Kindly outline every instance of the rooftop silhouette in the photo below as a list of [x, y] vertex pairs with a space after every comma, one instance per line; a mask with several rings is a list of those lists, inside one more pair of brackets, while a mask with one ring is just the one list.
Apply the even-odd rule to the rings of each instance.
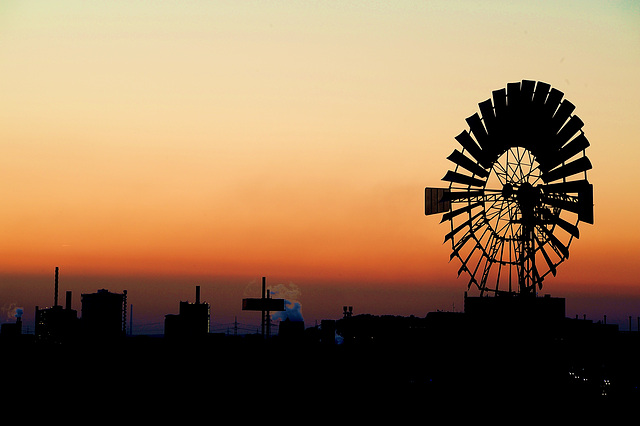
[[[252, 386], [281, 385], [293, 380], [297, 389], [309, 396], [347, 389], [353, 393], [434, 401], [450, 398], [473, 398], [489, 392], [509, 399], [517, 389], [519, 398], [532, 397], [542, 389], [547, 398], [608, 404], [640, 397], [640, 371], [632, 355], [640, 349], [640, 332], [621, 332], [616, 325], [565, 316], [565, 300], [548, 296], [531, 298], [507, 297], [465, 297], [464, 312], [434, 311], [423, 317], [357, 313], [352, 306], [343, 306], [342, 318], [324, 320], [307, 328], [303, 321], [283, 320], [274, 334], [259, 330], [252, 334], [211, 333], [208, 328], [210, 319], [209, 304], [201, 302], [197, 285], [195, 303], [179, 302], [179, 314], [167, 314], [164, 336], [130, 335], [126, 333], [126, 291], [120, 294], [101, 289], [95, 293], [83, 294], [81, 316], [70, 308], [70, 292], [65, 307], [37, 308], [38, 326], [34, 334], [21, 334], [21, 317], [13, 323], [3, 325], [0, 340], [3, 365], [34, 377], [44, 377], [53, 370], [62, 371], [67, 382], [102, 387], [125, 382], [141, 391], [158, 392], [154, 384], [162, 382], [164, 386], [188, 387], [182, 398], [204, 399], [206, 395], [197, 393], [196, 384], [204, 375], [229, 392], [241, 392]], [[257, 306], [268, 319], [270, 306], [266, 297]]]

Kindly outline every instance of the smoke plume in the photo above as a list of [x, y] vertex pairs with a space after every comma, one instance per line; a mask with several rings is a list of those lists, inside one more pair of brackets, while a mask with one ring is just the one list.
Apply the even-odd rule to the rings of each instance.
[[273, 298], [280, 298], [285, 300], [285, 311], [276, 312], [272, 315], [272, 319], [281, 321], [287, 319], [291, 321], [303, 321], [302, 308], [301, 304], [298, 299], [300, 297], [301, 293], [298, 287], [294, 283], [290, 283], [287, 285], [283, 284], [279, 284], [274, 287], [270, 288], [270, 293]]
[[21, 318], [23, 312], [23, 308], [18, 306], [14, 303], [10, 303], [0, 308], [0, 315], [8, 320], [11, 320], [15, 318]]

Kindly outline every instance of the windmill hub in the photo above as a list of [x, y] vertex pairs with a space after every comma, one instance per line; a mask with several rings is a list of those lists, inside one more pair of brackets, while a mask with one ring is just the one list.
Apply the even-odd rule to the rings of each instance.
[[505, 183], [502, 190], [502, 196], [504, 199], [508, 199], [512, 196], [514, 192], [514, 188], [513, 187], [510, 183]]
[[541, 191], [528, 182], [524, 182], [516, 187], [510, 183], [504, 183], [501, 193], [503, 199], [509, 201], [515, 201], [517, 204], [522, 214], [526, 216], [532, 215], [536, 207], [541, 206]]
[[518, 187], [516, 196], [517, 202], [524, 217], [533, 215], [535, 208], [539, 206], [541, 202], [541, 195], [539, 189], [535, 188], [528, 182], [525, 182]]

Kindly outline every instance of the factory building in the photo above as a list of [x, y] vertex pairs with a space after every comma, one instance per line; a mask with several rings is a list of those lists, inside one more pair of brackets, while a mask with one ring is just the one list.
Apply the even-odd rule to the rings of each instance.
[[181, 301], [179, 307], [179, 315], [171, 314], [165, 315], [165, 328], [164, 335], [168, 338], [186, 338], [199, 337], [208, 335], [210, 328], [210, 308], [209, 304], [200, 302], [200, 286], [196, 286], [196, 299], [195, 303], [190, 303], [185, 301]]
[[37, 305], [35, 308], [35, 327], [34, 331], [36, 339], [39, 341], [59, 343], [65, 341], [76, 338], [79, 330], [79, 321], [77, 315], [77, 311], [71, 309], [71, 301], [72, 295], [71, 291], [66, 291], [66, 303], [65, 308], [58, 304], [58, 278], [59, 268], [55, 267], [55, 274], [54, 303], [52, 307], [40, 309]]
[[41, 341], [58, 342], [68, 341], [71, 339], [77, 338], [79, 330], [79, 322], [76, 310], [71, 309], [71, 292], [68, 290], [65, 307], [56, 304], [52, 307], [40, 309], [37, 305], [35, 309], [35, 335], [37, 339]]
[[0, 325], [0, 337], [6, 338], [4, 337], [14, 338], [18, 337], [22, 335], [22, 321], [21, 316], [16, 315], [16, 323], [4, 323]]
[[83, 333], [89, 337], [106, 338], [112, 338], [125, 335], [126, 331], [126, 319], [127, 291], [125, 290], [121, 293], [113, 293], [101, 288], [98, 292], [90, 294], [82, 294], [81, 320]]
[[279, 325], [279, 329], [278, 336], [283, 340], [291, 342], [292, 341], [299, 341], [303, 339], [305, 330], [303, 321], [287, 319], [280, 321]]
[[59, 268], [55, 267], [55, 278], [54, 301], [53, 307], [45, 308], [35, 307], [35, 328], [34, 332], [36, 340], [46, 342], [59, 343], [76, 339], [81, 336], [86, 337], [95, 337], [102, 338], [123, 335], [126, 329], [126, 289], [122, 294], [112, 293], [104, 289], [92, 294], [82, 294], [81, 318], [78, 318], [77, 311], [71, 308], [72, 292], [66, 291], [66, 303], [64, 307], [58, 303], [58, 282]]

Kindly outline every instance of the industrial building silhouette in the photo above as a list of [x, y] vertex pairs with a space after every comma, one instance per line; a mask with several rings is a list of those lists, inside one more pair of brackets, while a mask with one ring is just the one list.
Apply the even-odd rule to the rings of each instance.
[[206, 303], [201, 303], [200, 298], [200, 286], [196, 286], [196, 296], [195, 303], [190, 303], [186, 301], [181, 301], [179, 307], [179, 314], [166, 314], [165, 320], [164, 336], [169, 339], [182, 338], [198, 338], [206, 337], [210, 331], [210, 306]]
[[[621, 332], [616, 325], [566, 317], [564, 299], [547, 296], [534, 298], [484, 297], [465, 296], [464, 312], [430, 311], [425, 317], [357, 314], [351, 306], [344, 306], [341, 319], [325, 319], [307, 328], [303, 321], [281, 320], [276, 334], [271, 335], [265, 327], [253, 334], [241, 335], [210, 332], [210, 305], [200, 300], [200, 287], [196, 286], [195, 303], [179, 302], [179, 314], [166, 314], [162, 337], [126, 334], [127, 292], [113, 293], [105, 289], [82, 295], [81, 315], [71, 308], [71, 292], [66, 292], [65, 307], [58, 304], [57, 269], [54, 306], [35, 309], [36, 327], [33, 335], [22, 334], [20, 317], [13, 323], [3, 324], [0, 335], [0, 362], [21, 367], [15, 371], [32, 371], [34, 375], [46, 374], [48, 367], [76, 371], [74, 378], [90, 386], [114, 385], [123, 378], [148, 392], [158, 391], [153, 385], [161, 378], [165, 386], [196, 386], [198, 380], [184, 371], [200, 369], [215, 378], [215, 384], [231, 391], [253, 385], [276, 384], [295, 379], [298, 388], [310, 394], [341, 383], [353, 392], [436, 399], [470, 397], [490, 392], [509, 398], [517, 392], [520, 398], [534, 395], [543, 387], [546, 395], [601, 403], [640, 398], [640, 370], [633, 358], [640, 353], [640, 332]], [[269, 321], [270, 309], [279, 310], [283, 305], [263, 290], [262, 298], [243, 300], [243, 309], [262, 311], [262, 317]], [[284, 367], [294, 374], [283, 375]]]
[[81, 314], [79, 318], [77, 311], [72, 309], [72, 291], [66, 291], [66, 299], [64, 307], [58, 304], [58, 281], [59, 267], [55, 268], [54, 305], [47, 308], [35, 307], [35, 326], [34, 335], [37, 342], [62, 343], [82, 339], [114, 339], [126, 333], [127, 297], [126, 289], [121, 293], [112, 293], [105, 289], [101, 289], [94, 293], [81, 295]]

